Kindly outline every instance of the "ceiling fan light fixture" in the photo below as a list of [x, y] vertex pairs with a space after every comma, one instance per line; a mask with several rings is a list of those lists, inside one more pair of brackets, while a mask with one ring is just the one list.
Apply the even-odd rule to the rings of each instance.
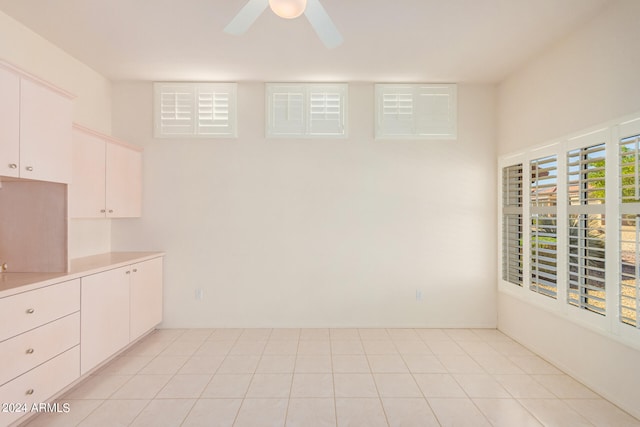
[[269, 0], [269, 5], [271, 9], [274, 13], [280, 17], [287, 19], [293, 19], [298, 17], [305, 11], [307, 0]]

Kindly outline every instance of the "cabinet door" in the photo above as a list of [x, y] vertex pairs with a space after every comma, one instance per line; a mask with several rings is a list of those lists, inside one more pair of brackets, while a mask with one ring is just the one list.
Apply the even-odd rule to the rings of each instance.
[[70, 100], [41, 85], [26, 79], [21, 79], [20, 88], [20, 176], [24, 178], [55, 182], [67, 183], [71, 182], [72, 166], [72, 105]]
[[130, 337], [132, 341], [156, 326], [162, 321], [163, 306], [163, 258], [160, 257], [133, 265], [131, 272], [130, 327]]
[[129, 283], [131, 270], [128, 266], [81, 278], [81, 374], [84, 374], [117, 352], [129, 343]]
[[107, 217], [141, 217], [142, 180], [142, 158], [140, 152], [116, 144], [108, 143], [106, 151], [106, 201]]
[[104, 140], [98, 137], [78, 130], [73, 130], [73, 171], [72, 182], [68, 187], [69, 209], [69, 217], [74, 218], [105, 218], [105, 178], [106, 144]]
[[0, 175], [5, 176], [18, 177], [19, 171], [19, 131], [20, 77], [0, 67]]

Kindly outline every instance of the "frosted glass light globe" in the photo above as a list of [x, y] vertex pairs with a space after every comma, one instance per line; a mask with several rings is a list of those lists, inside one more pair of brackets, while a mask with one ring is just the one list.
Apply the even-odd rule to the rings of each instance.
[[304, 12], [306, 6], [307, 0], [269, 0], [269, 5], [273, 12], [277, 15], [283, 18], [287, 19], [291, 19], [295, 18], [299, 16]]

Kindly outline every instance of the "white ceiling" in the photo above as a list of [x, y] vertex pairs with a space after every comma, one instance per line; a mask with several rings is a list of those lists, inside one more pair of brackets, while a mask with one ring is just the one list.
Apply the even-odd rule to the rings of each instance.
[[244, 36], [233, 36], [223, 33], [223, 28], [245, 4], [247, 0], [0, 0], [0, 9], [112, 80], [350, 81], [498, 82], [529, 59], [592, 18], [609, 0], [322, 0], [323, 5], [344, 37], [345, 43], [332, 51], [324, 47], [304, 16], [291, 21], [278, 18], [268, 9]]

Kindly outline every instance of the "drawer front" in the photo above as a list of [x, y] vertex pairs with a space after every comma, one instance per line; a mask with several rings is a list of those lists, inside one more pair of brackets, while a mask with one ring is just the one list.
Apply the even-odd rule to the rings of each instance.
[[79, 378], [79, 366], [80, 360], [79, 345], [30, 371], [10, 382], [0, 387], [0, 401], [4, 405], [12, 405], [13, 412], [0, 412], [0, 426], [6, 426], [25, 415], [25, 412], [16, 412], [25, 409], [29, 414], [33, 404], [45, 403], [54, 395], [74, 381]]
[[0, 342], [14, 336], [80, 310], [80, 279], [76, 279], [0, 299]]
[[0, 385], [4, 384], [52, 358], [79, 344], [80, 336], [80, 313], [77, 312], [0, 343], [0, 380]]

